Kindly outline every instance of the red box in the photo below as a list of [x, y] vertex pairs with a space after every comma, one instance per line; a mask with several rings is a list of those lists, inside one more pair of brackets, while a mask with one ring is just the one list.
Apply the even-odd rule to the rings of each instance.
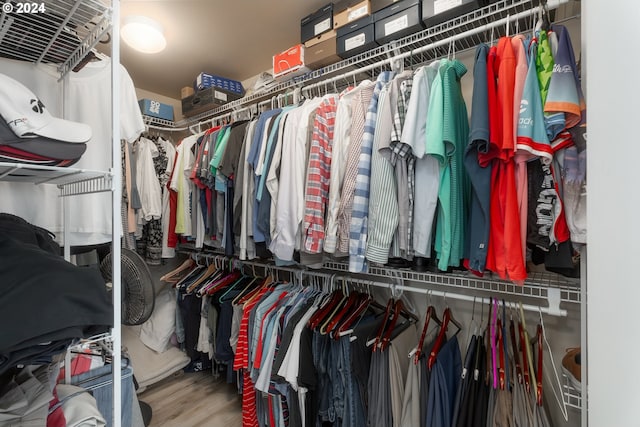
[[274, 77], [278, 77], [301, 69], [305, 66], [304, 57], [304, 50], [305, 48], [303, 44], [298, 44], [283, 52], [273, 56], [273, 69]]

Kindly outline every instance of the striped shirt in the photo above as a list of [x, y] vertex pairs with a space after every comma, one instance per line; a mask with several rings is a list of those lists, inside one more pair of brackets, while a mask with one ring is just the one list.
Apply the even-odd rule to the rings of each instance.
[[368, 227], [367, 223], [368, 217], [371, 165], [371, 157], [378, 111], [378, 99], [382, 89], [394, 76], [393, 72], [385, 71], [379, 75], [366, 116], [364, 132], [361, 146], [354, 192], [349, 237], [349, 272], [362, 272], [366, 270], [365, 259], [366, 242]]
[[303, 225], [304, 245], [305, 251], [314, 254], [322, 253], [325, 235], [325, 212], [328, 200], [332, 153], [332, 145], [338, 97], [336, 94], [325, 98], [316, 110], [313, 135], [311, 142], [306, 184], [304, 223]]
[[373, 95], [374, 82], [361, 89], [353, 101], [352, 108], [352, 123], [348, 156], [338, 214], [338, 251], [342, 253], [348, 253], [349, 237], [349, 230], [351, 219], [356, 177], [358, 172], [358, 163], [363, 135], [367, 109]]

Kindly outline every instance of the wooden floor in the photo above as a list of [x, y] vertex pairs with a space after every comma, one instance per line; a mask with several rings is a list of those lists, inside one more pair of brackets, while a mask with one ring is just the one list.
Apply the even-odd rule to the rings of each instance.
[[226, 383], [224, 378], [215, 379], [210, 372], [186, 373], [181, 372], [153, 385], [138, 396], [139, 400], [143, 401], [151, 405], [153, 412], [152, 420], [149, 427], [232, 427], [241, 426], [242, 422], [241, 411], [241, 397], [238, 393], [235, 385]]

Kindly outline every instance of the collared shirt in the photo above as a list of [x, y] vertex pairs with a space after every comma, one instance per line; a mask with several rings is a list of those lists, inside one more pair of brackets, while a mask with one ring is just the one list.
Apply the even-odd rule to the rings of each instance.
[[[254, 181], [252, 178], [251, 167], [248, 162], [248, 157], [250, 150], [250, 146], [257, 121], [253, 120], [248, 126], [243, 144], [243, 151], [239, 163], [238, 171], [242, 168], [242, 192], [241, 215], [240, 220], [241, 224], [240, 243], [239, 241], [240, 251], [240, 259], [244, 260], [253, 258], [255, 254], [255, 248], [252, 241], [250, 241], [248, 232], [253, 229], [251, 221], [253, 209], [253, 187]], [[242, 162], [242, 167], [239, 166]]]
[[310, 150], [307, 177], [307, 187], [305, 197], [305, 210], [303, 230], [304, 242], [304, 248], [309, 253], [316, 254], [322, 252], [325, 237], [324, 220], [325, 209], [328, 199], [330, 171], [332, 158], [332, 145], [337, 104], [337, 95], [333, 95], [324, 98], [317, 110], [313, 128], [314, 130]]
[[332, 149], [329, 191], [325, 229], [324, 251], [328, 253], [335, 253], [337, 248], [338, 222], [338, 215], [343, 184], [351, 140], [350, 136], [352, 123], [353, 101], [357, 93], [366, 85], [372, 84], [369, 80], [365, 80], [356, 88], [342, 93], [337, 107], [336, 114]]
[[366, 116], [365, 127], [358, 164], [358, 172], [356, 177], [349, 237], [349, 272], [365, 272], [365, 255], [368, 226], [368, 217], [371, 165], [371, 156], [377, 119], [378, 101], [379, 95], [382, 89], [394, 76], [393, 72], [385, 71], [379, 75]]
[[391, 156], [390, 160], [395, 169], [398, 192], [399, 217], [398, 232], [398, 247], [402, 256], [409, 259], [413, 257], [412, 242], [413, 231], [412, 227], [413, 217], [413, 206], [415, 182], [415, 157], [412, 152], [411, 146], [401, 141], [408, 105], [410, 99], [413, 83], [412, 77], [401, 81], [399, 85], [391, 139]]
[[338, 240], [338, 246], [337, 250], [342, 253], [347, 253], [349, 244], [349, 231], [351, 219], [356, 176], [358, 172], [358, 164], [366, 117], [366, 112], [372, 97], [375, 83], [370, 83], [361, 89], [353, 100], [352, 109], [352, 123], [348, 155], [338, 213], [338, 228], [337, 232]]
[[290, 112], [287, 128], [293, 125], [292, 132], [285, 131], [282, 147], [282, 153], [276, 219], [276, 225], [269, 248], [275, 256], [285, 261], [293, 260], [293, 254], [300, 239], [299, 232], [304, 213], [304, 193], [309, 137], [308, 139], [309, 116], [323, 100], [319, 98], [308, 101], [302, 106]]

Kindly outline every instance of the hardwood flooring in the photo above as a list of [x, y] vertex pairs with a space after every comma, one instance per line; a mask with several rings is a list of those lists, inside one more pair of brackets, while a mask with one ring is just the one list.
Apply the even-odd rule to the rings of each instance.
[[186, 373], [180, 372], [175, 375], [157, 383], [150, 387], [138, 396], [138, 399], [147, 403], [152, 407], [153, 413], [150, 427], [234, 427], [242, 425], [241, 406], [241, 397], [238, 393], [235, 385], [226, 383], [224, 378], [213, 378], [210, 372]]

